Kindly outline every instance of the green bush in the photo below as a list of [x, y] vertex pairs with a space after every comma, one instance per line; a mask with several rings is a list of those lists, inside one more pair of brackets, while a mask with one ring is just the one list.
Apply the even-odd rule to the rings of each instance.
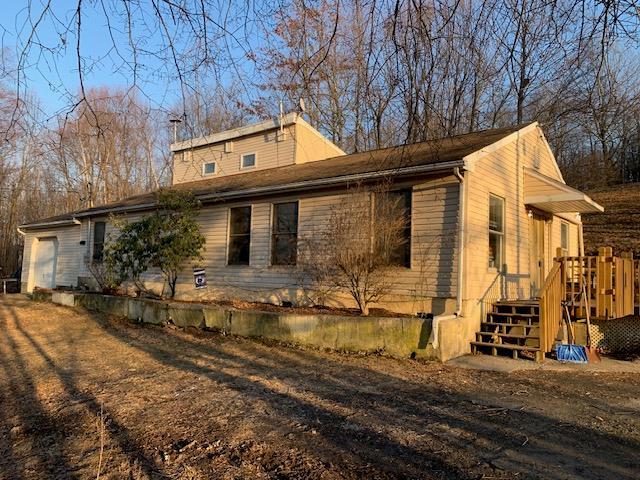
[[120, 282], [131, 280], [139, 286], [144, 284], [141, 280], [141, 275], [150, 268], [157, 268], [162, 272], [171, 298], [175, 296], [179, 269], [185, 262], [201, 260], [201, 252], [205, 243], [205, 238], [200, 232], [196, 217], [201, 203], [189, 192], [170, 190], [160, 190], [158, 194], [158, 208], [154, 213], [132, 223], [116, 220], [115, 225], [120, 231], [117, 238], [107, 244], [105, 251], [105, 261], [111, 271], [115, 273]]

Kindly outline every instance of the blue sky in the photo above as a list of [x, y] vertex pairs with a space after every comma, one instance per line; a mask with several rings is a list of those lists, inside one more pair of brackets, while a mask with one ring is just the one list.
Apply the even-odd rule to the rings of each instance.
[[[34, 41], [45, 48], [33, 46], [24, 60], [25, 88], [40, 99], [44, 118], [51, 118], [54, 114], [66, 111], [73, 102], [73, 97], [79, 90], [79, 80], [76, 50], [76, 36], [68, 31], [69, 24], [75, 29], [75, 16], [76, 0], [53, 0], [52, 8], [39, 24]], [[82, 19], [81, 51], [85, 61], [84, 83], [86, 88], [98, 86], [128, 87], [132, 84], [133, 72], [122, 59], [131, 59], [128, 37], [121, 27], [123, 18], [118, 16], [118, 12], [110, 10], [111, 1], [85, 2]], [[137, 84], [139, 91], [153, 107], [167, 108], [179, 101], [181, 97], [180, 84], [177, 80], [175, 70], [169, 62], [156, 58], [152, 54], [140, 58]], [[4, 4], [0, 14], [0, 25], [5, 52], [11, 52], [14, 66], [32, 29], [29, 20], [36, 21], [46, 4], [46, 0], [32, 0], [31, 13], [28, 9], [29, 0], [16, 0]], [[151, 24], [133, 26], [140, 36], [136, 41], [138, 48], [155, 52], [163, 42], [160, 31]], [[220, 58], [230, 55], [240, 59], [244, 54], [238, 43], [231, 42], [228, 51], [221, 51]], [[189, 47], [188, 36], [178, 32], [176, 40], [180, 49]], [[140, 10], [132, 13], [135, 18], [153, 17], [152, 12]], [[222, 73], [222, 68], [217, 70], [220, 76], [212, 82], [229, 80], [228, 73]], [[251, 39], [247, 40], [247, 45], [252, 47], [259, 37], [255, 28]], [[230, 17], [230, 12], [219, 11], [211, 14]], [[247, 62], [240, 61], [239, 69], [247, 68]], [[237, 12], [231, 12], [233, 18], [237, 18]], [[120, 8], [123, 3], [115, 2]]]

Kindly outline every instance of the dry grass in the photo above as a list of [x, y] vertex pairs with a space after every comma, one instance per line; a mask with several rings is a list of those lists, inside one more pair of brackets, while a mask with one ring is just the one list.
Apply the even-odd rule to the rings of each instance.
[[510, 374], [461, 370], [439, 364], [396, 360], [374, 356], [345, 355], [292, 348], [211, 334], [133, 325], [128, 322], [13, 296], [0, 299], [0, 479], [95, 479], [99, 469], [101, 479], [249, 479], [522, 478], [636, 478], [640, 467], [640, 377], [632, 374], [574, 374], [536, 371]]
[[640, 256], [640, 183], [614, 186], [589, 192], [590, 196], [605, 208], [605, 212], [601, 214], [589, 214], [583, 216], [585, 240], [585, 253], [593, 253], [601, 246], [612, 246], [616, 254], [627, 251], [633, 251], [636, 256]]

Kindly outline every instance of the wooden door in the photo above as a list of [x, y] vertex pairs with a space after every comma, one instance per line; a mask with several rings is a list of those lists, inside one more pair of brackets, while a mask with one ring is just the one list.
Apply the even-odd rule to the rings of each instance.
[[530, 268], [531, 290], [531, 297], [537, 296], [540, 288], [545, 279], [546, 271], [546, 258], [545, 254], [546, 248], [545, 236], [546, 230], [546, 223], [544, 217], [534, 213], [530, 218]]

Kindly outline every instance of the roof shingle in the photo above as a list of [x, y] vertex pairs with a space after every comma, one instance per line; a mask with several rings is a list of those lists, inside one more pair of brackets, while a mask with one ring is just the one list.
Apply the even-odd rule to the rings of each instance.
[[[376, 172], [382, 170], [400, 171], [406, 168], [461, 161], [464, 157], [496, 142], [526, 126], [520, 125], [512, 127], [479, 131], [452, 137], [350, 154], [308, 163], [291, 165], [236, 174], [178, 184], [169, 188], [180, 190], [189, 190], [197, 196], [224, 194], [262, 188], [275, 187], [300, 182], [307, 182], [323, 179], [336, 179], [337, 183], [341, 177]], [[21, 226], [26, 228], [39, 224], [72, 219], [77, 216], [90, 216], [94, 212], [104, 213], [109, 210], [119, 210], [153, 204], [157, 201], [157, 191], [130, 197], [104, 205], [51, 217]]]

